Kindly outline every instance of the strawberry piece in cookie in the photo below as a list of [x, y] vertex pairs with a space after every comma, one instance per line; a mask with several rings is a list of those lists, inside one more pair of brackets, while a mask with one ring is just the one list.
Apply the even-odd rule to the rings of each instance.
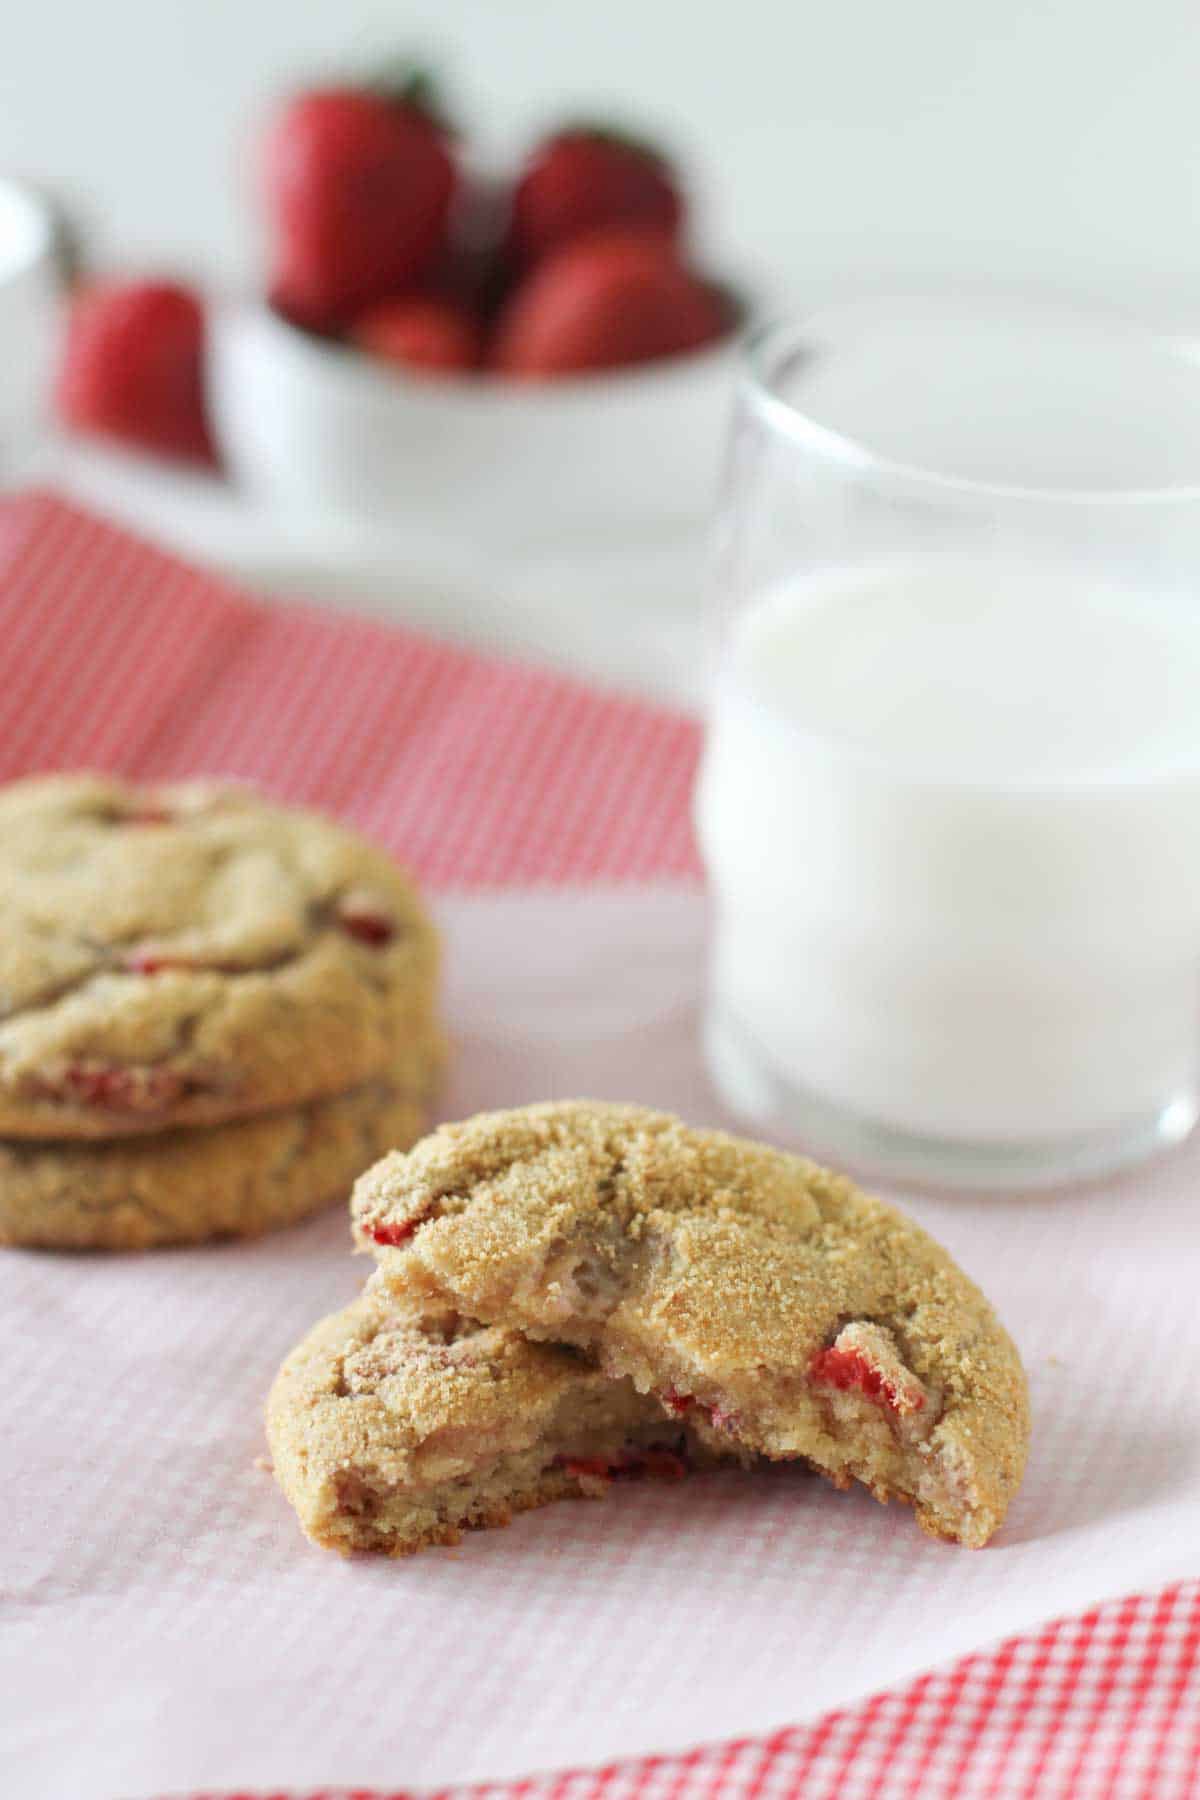
[[351, 937], [372, 947], [386, 946], [396, 935], [397, 926], [395, 918], [381, 901], [370, 894], [356, 892], [344, 896], [337, 909], [338, 920], [343, 930]]
[[889, 1332], [869, 1323], [851, 1323], [842, 1330], [832, 1345], [818, 1352], [810, 1365], [812, 1380], [819, 1385], [826, 1384], [843, 1392], [857, 1392], [901, 1415], [916, 1413], [925, 1408], [928, 1397], [925, 1386], [903, 1365]]
[[405, 1243], [416, 1231], [419, 1220], [414, 1218], [409, 1220], [392, 1222], [382, 1221], [376, 1225], [367, 1228], [372, 1241], [380, 1245], [394, 1247]]
[[648, 1479], [673, 1483], [681, 1481], [687, 1476], [689, 1464], [685, 1455], [658, 1444], [642, 1447], [625, 1447], [612, 1456], [566, 1456], [558, 1459], [558, 1465], [569, 1475], [577, 1479], [585, 1492], [592, 1491], [588, 1484], [606, 1484], [610, 1481]]
[[118, 1113], [152, 1115], [169, 1110], [182, 1096], [187, 1084], [179, 1073], [169, 1068], [152, 1065], [117, 1066], [100, 1062], [75, 1062], [45, 1076], [36, 1083], [41, 1096]]
[[194, 961], [156, 949], [152, 945], [132, 948], [124, 957], [123, 966], [129, 972], [148, 976], [174, 970], [193, 969], [198, 966]]
[[660, 1403], [671, 1417], [680, 1417], [697, 1413], [703, 1417], [718, 1431], [736, 1437], [739, 1423], [736, 1412], [726, 1407], [719, 1401], [704, 1401], [691, 1394], [682, 1394], [671, 1387], [658, 1396]]

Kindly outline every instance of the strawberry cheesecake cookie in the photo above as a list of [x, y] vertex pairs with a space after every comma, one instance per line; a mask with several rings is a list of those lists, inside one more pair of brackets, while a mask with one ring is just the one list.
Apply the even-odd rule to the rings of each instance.
[[467, 1528], [508, 1524], [514, 1514], [561, 1498], [604, 1496], [614, 1480], [641, 1477], [678, 1481], [691, 1467], [723, 1460], [721, 1451], [701, 1441], [687, 1421], [673, 1419], [627, 1380], [610, 1381], [578, 1350], [530, 1341], [509, 1328], [475, 1324], [447, 1310], [417, 1315], [373, 1282], [357, 1302], [319, 1323], [282, 1365], [268, 1400], [267, 1427], [275, 1474], [310, 1540], [331, 1549], [405, 1555], [428, 1545], [457, 1543]]
[[388, 857], [321, 816], [282, 808], [248, 791], [208, 783], [142, 788], [99, 776], [73, 775], [25, 780], [0, 791], [0, 1134], [8, 1138], [109, 1138], [289, 1110], [381, 1080], [414, 1098], [428, 1089], [441, 1052], [434, 1007], [438, 949], [434, 929], [410, 884]]
[[382, 1082], [295, 1108], [206, 1128], [177, 1130], [101, 1142], [14, 1140], [0, 1141], [0, 1244], [58, 1250], [137, 1250], [259, 1234], [295, 1223], [326, 1206], [346, 1199], [356, 1175], [385, 1150], [414, 1141], [426, 1126], [425, 1105]]
[[1000, 1525], [1023, 1473], [1029, 1428], [1026, 1385], [1018, 1354], [984, 1296], [938, 1245], [903, 1214], [804, 1159], [633, 1106], [568, 1101], [482, 1115], [432, 1133], [407, 1154], [391, 1154], [357, 1183], [353, 1204], [357, 1235], [408, 1305], [444, 1307], [534, 1339], [574, 1348], [613, 1381], [628, 1382], [715, 1451], [804, 1460], [842, 1487], [858, 1480], [881, 1500], [905, 1500], [930, 1535], [982, 1546]]

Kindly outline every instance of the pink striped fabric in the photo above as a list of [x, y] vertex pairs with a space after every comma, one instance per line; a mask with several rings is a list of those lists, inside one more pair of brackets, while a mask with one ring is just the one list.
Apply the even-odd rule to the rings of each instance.
[[[28, 495], [0, 505], [0, 778], [64, 765], [109, 767], [153, 779], [211, 770], [261, 781], [276, 791], [344, 814], [395, 848], [424, 880], [444, 887], [697, 878], [686, 804], [699, 747], [695, 726], [676, 715], [526, 668], [488, 660], [374, 623], [253, 601], [49, 495]], [[987, 1651], [803, 1728], [666, 1757], [456, 1791], [454, 1800], [700, 1800], [701, 1796], [946, 1800], [1029, 1795], [1061, 1800], [1181, 1800], [1200, 1793], [1200, 1581], [1130, 1598]], [[275, 1794], [269, 1800], [385, 1800], [385, 1796], [322, 1792]]]
[[698, 877], [686, 806], [699, 745], [695, 725], [671, 713], [524, 667], [484, 658], [364, 619], [259, 603], [48, 496], [35, 495], [0, 508], [0, 780], [35, 769], [94, 765], [156, 780], [201, 771], [251, 778], [280, 794], [338, 812], [387, 844], [428, 884], [463, 887]]

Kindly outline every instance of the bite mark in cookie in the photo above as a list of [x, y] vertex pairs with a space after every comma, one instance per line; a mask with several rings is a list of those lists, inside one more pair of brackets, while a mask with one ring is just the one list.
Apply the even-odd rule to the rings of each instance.
[[353, 1200], [358, 1232], [398, 1290], [540, 1338], [579, 1346], [613, 1378], [627, 1378], [708, 1443], [780, 1459], [804, 1459], [840, 1483], [857, 1479], [879, 1497], [907, 1500], [928, 1532], [978, 1546], [995, 1532], [1020, 1481], [1028, 1436], [1027, 1395], [1019, 1358], [985, 1298], [936, 1243], [899, 1212], [803, 1159], [637, 1108], [576, 1101], [481, 1116], [444, 1129], [362, 1177]]
[[427, 1545], [457, 1543], [466, 1529], [507, 1524], [516, 1513], [563, 1498], [604, 1496], [613, 1482], [642, 1478], [677, 1481], [691, 1468], [728, 1459], [685, 1429], [666, 1425], [659, 1408], [626, 1381], [611, 1382], [574, 1352], [443, 1312], [420, 1317], [373, 1284], [355, 1304], [319, 1324], [283, 1364], [268, 1401], [267, 1423], [275, 1473], [309, 1538], [330, 1549], [406, 1555]]

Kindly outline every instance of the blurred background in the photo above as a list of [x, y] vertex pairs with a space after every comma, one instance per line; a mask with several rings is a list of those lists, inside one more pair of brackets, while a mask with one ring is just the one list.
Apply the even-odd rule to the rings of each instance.
[[[311, 84], [361, 76], [400, 51], [436, 69], [476, 167], [513, 170], [543, 133], [576, 118], [622, 123], [667, 149], [691, 199], [687, 251], [695, 264], [742, 289], [759, 317], [864, 287], [996, 281], [1102, 301], [1168, 322], [1190, 323], [1200, 308], [1200, 16], [1192, 0], [1105, 7], [1092, 0], [928, 1], [906, 9], [852, 0], [838, 6], [747, 0], [726, 8], [689, 1], [467, 0], [385, 7], [372, 0], [303, 6], [280, 0], [114, 0], [100, 8], [47, 0], [14, 16], [0, 67], [0, 169], [42, 185], [78, 227], [91, 270], [183, 278], [220, 308], [262, 295], [266, 245], [254, 194], [262, 132], [279, 98]], [[479, 439], [474, 415], [450, 429], [420, 394], [410, 402], [408, 468], [448, 500], [445, 516], [408, 492], [405, 477], [351, 529], [334, 500], [335, 471], [300, 470], [294, 446], [380, 443], [387, 432], [323, 413], [297, 370], [265, 376], [277, 349], [241, 338], [226, 389], [245, 396], [244, 415], [217, 430], [231, 484], [62, 437], [42, 449], [37, 471], [175, 547], [256, 584], [364, 606], [688, 699], [697, 693], [697, 595], [703, 579], [702, 525], [719, 450], [729, 369], [664, 393], [648, 416], [662, 434], [635, 468], [646, 421], [611, 413], [606, 444], [571, 429], [585, 471], [632, 459], [626, 482], [653, 490], [658, 517], [633, 521], [614, 506], [586, 542], [548, 541], [547, 481], [570, 460], [539, 422], [556, 404], [529, 399], [510, 437]], [[495, 495], [490, 518], [480, 506], [479, 459], [524, 470], [525, 496]], [[422, 465], [426, 445], [465, 444], [460, 483]], [[671, 504], [662, 441], [695, 452]], [[374, 482], [379, 458], [351, 450], [341, 486]], [[274, 420], [279, 442], [237, 441]], [[498, 516], [514, 525], [503, 554], [494, 554]], [[625, 605], [625, 629], [612, 630], [612, 606]]]
[[1153, 305], [1189, 307], [1200, 293], [1200, 15], [1191, 0], [1103, 7], [1092, 0], [924, 0], [905, 8], [854, 0], [836, 6], [745, 0], [734, 6], [648, 0], [456, 0], [386, 7], [374, 0], [302, 5], [280, 0], [114, 0], [99, 8], [46, 0], [13, 15], [0, 68], [0, 165], [46, 180], [79, 212], [101, 257], [166, 263], [236, 281], [253, 266], [249, 216], [238, 192], [247, 145], [268, 94], [414, 44], [443, 66], [453, 108], [502, 147], [565, 115], [622, 116], [645, 122], [688, 158], [706, 203], [705, 227], [736, 258], [804, 287], [827, 279], [963, 272], [1071, 285]]

